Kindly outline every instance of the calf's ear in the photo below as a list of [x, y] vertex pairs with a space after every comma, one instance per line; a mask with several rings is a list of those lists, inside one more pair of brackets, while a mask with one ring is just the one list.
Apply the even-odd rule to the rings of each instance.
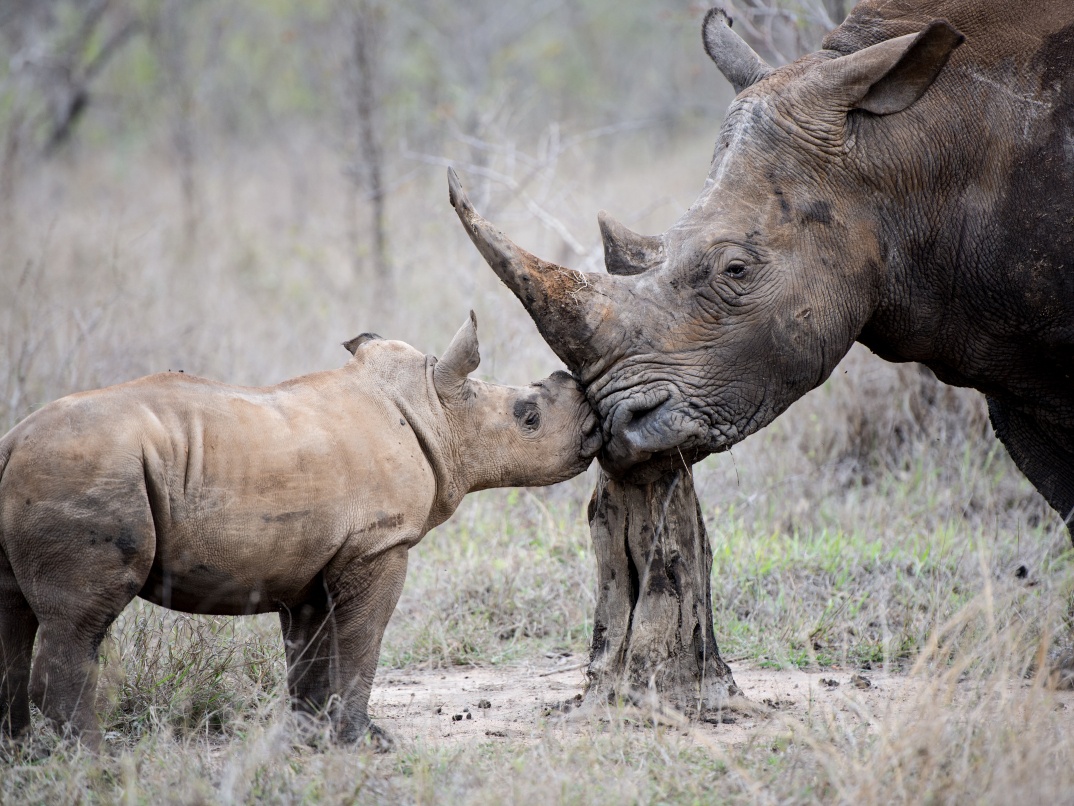
[[375, 333], [365, 332], [341, 344], [353, 356], [359, 347], [366, 342], [376, 340], [380, 340], [383, 338]]
[[944, 20], [935, 20], [920, 32], [891, 39], [825, 63], [822, 69], [838, 87], [849, 108], [861, 109], [877, 115], [886, 115], [902, 111], [918, 100], [933, 82], [954, 50], [964, 41], [964, 36]]
[[469, 317], [453, 338], [450, 344], [438, 361], [433, 370], [434, 385], [441, 398], [457, 395], [461, 390], [469, 374], [479, 366], [480, 358], [475, 313], [471, 309]]

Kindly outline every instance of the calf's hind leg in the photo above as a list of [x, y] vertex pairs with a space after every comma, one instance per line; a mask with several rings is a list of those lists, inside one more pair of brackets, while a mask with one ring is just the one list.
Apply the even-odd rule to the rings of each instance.
[[309, 597], [292, 608], [282, 609], [279, 613], [285, 646], [288, 686], [292, 707], [296, 712], [315, 717], [323, 715], [328, 704], [331, 691], [330, 675], [334, 638], [331, 608], [323, 578], [319, 576], [313, 583]]
[[30, 724], [28, 685], [30, 676], [32, 648], [38, 627], [37, 619], [18, 586], [12, 569], [4, 552], [0, 548], [0, 737], [18, 737]]
[[69, 729], [85, 745], [94, 751], [99, 747], [101, 736], [95, 709], [99, 648], [111, 624], [144, 585], [152, 561], [154, 542], [150, 523], [137, 533], [129, 528], [120, 532], [121, 538], [103, 542], [99, 539], [78, 557], [78, 562], [58, 567], [40, 560], [27, 564], [35, 583], [26, 596], [39, 621], [38, 646], [30, 678], [30, 696], [43, 714], [61, 730]]
[[33, 667], [31, 682], [31, 693], [34, 702], [58, 730], [70, 729], [89, 749], [95, 750], [99, 748], [101, 737], [95, 710], [95, 700], [98, 669], [98, 648], [112, 619], [102, 620], [96, 627], [85, 623], [68, 624], [59, 619], [42, 622], [38, 652]]
[[90, 590], [80, 590], [74, 595], [63, 596], [63, 607], [49, 610], [47, 615], [39, 616], [38, 650], [32, 668], [30, 691], [33, 701], [59, 730], [70, 729], [91, 751], [99, 748], [101, 737], [95, 706], [100, 646], [114, 620], [140, 589], [148, 572], [147, 568], [138, 581], [123, 573], [106, 575]]

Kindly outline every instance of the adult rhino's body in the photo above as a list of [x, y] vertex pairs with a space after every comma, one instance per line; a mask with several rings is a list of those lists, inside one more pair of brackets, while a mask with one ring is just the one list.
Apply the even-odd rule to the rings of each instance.
[[606, 439], [604, 464], [616, 472], [680, 451], [689, 457], [725, 449], [772, 421], [796, 399], [825, 380], [856, 339], [891, 361], [921, 361], [946, 382], [985, 392], [995, 430], [1018, 465], [1070, 526], [1074, 512], [1074, 2], [1043, 0], [1017, 7], [1001, 0], [866, 0], [824, 41], [824, 49], [779, 69], [770, 68], [732, 32], [722, 11], [709, 12], [704, 29], [706, 49], [739, 92], [720, 131], [709, 175], [698, 200], [667, 233], [655, 237], [638, 236], [601, 215], [609, 275], [566, 273], [527, 255], [478, 218], [458, 192], [455, 205], [490, 264], [524, 302], [548, 341], [588, 385], [588, 395], [602, 416]]
[[[332, 706], [337, 738], [353, 741], [369, 727], [366, 709], [383, 632], [404, 583], [408, 549], [453, 512], [467, 492], [496, 486], [552, 484], [584, 470], [599, 446], [596, 422], [574, 379], [563, 372], [525, 388], [499, 386], [466, 378], [479, 362], [475, 323], [471, 318], [439, 361], [401, 342], [359, 337], [348, 344], [355, 355], [345, 366], [264, 388], [242, 388], [171, 372], [60, 399], [32, 414], [0, 440], [0, 733], [19, 734], [29, 723], [28, 692], [47, 717], [73, 726], [91, 746], [99, 741], [94, 701], [98, 648], [110, 624], [135, 596], [186, 612], [236, 615], [279, 611], [286, 644], [289, 688], [296, 708], [316, 714]], [[31, 677], [30, 656], [36, 634], [38, 647]]]

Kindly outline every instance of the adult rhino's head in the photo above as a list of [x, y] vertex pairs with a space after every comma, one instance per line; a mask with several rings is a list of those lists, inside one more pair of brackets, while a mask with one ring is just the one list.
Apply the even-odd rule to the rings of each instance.
[[602, 419], [605, 436], [603, 463], [615, 473], [660, 456], [693, 459], [725, 449], [770, 422], [800, 396], [825, 380], [859, 335], [878, 304], [886, 248], [878, 222], [890, 193], [913, 194], [917, 188], [870, 186], [897, 149], [923, 149], [927, 144], [904, 140], [885, 123], [913, 105], [927, 90], [963, 37], [944, 21], [848, 54], [824, 50], [772, 70], [731, 29], [724, 13], [713, 9], [704, 20], [706, 50], [738, 91], [720, 131], [706, 184], [697, 200], [670, 230], [660, 236], [640, 236], [600, 213], [607, 274], [581, 273], [546, 263], [519, 249], [474, 212], [451, 174], [451, 200], [471, 237], [493, 269], [525, 305], [548, 343], [587, 386], [587, 394]]

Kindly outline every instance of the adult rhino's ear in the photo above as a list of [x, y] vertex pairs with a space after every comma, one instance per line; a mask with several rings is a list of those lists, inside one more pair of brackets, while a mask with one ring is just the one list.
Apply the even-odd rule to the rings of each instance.
[[438, 394], [443, 398], [457, 396], [461, 391], [469, 374], [477, 368], [480, 362], [476, 317], [472, 309], [467, 320], [454, 336], [450, 344], [433, 369], [433, 382]]
[[935, 20], [920, 32], [891, 39], [828, 62], [821, 68], [840, 88], [849, 108], [861, 109], [880, 116], [902, 111], [918, 100], [933, 82], [954, 50], [963, 42], [965, 37], [945, 20]]
[[360, 346], [369, 341], [378, 340], [382, 340], [381, 336], [375, 333], [365, 332], [341, 344], [353, 356]]

